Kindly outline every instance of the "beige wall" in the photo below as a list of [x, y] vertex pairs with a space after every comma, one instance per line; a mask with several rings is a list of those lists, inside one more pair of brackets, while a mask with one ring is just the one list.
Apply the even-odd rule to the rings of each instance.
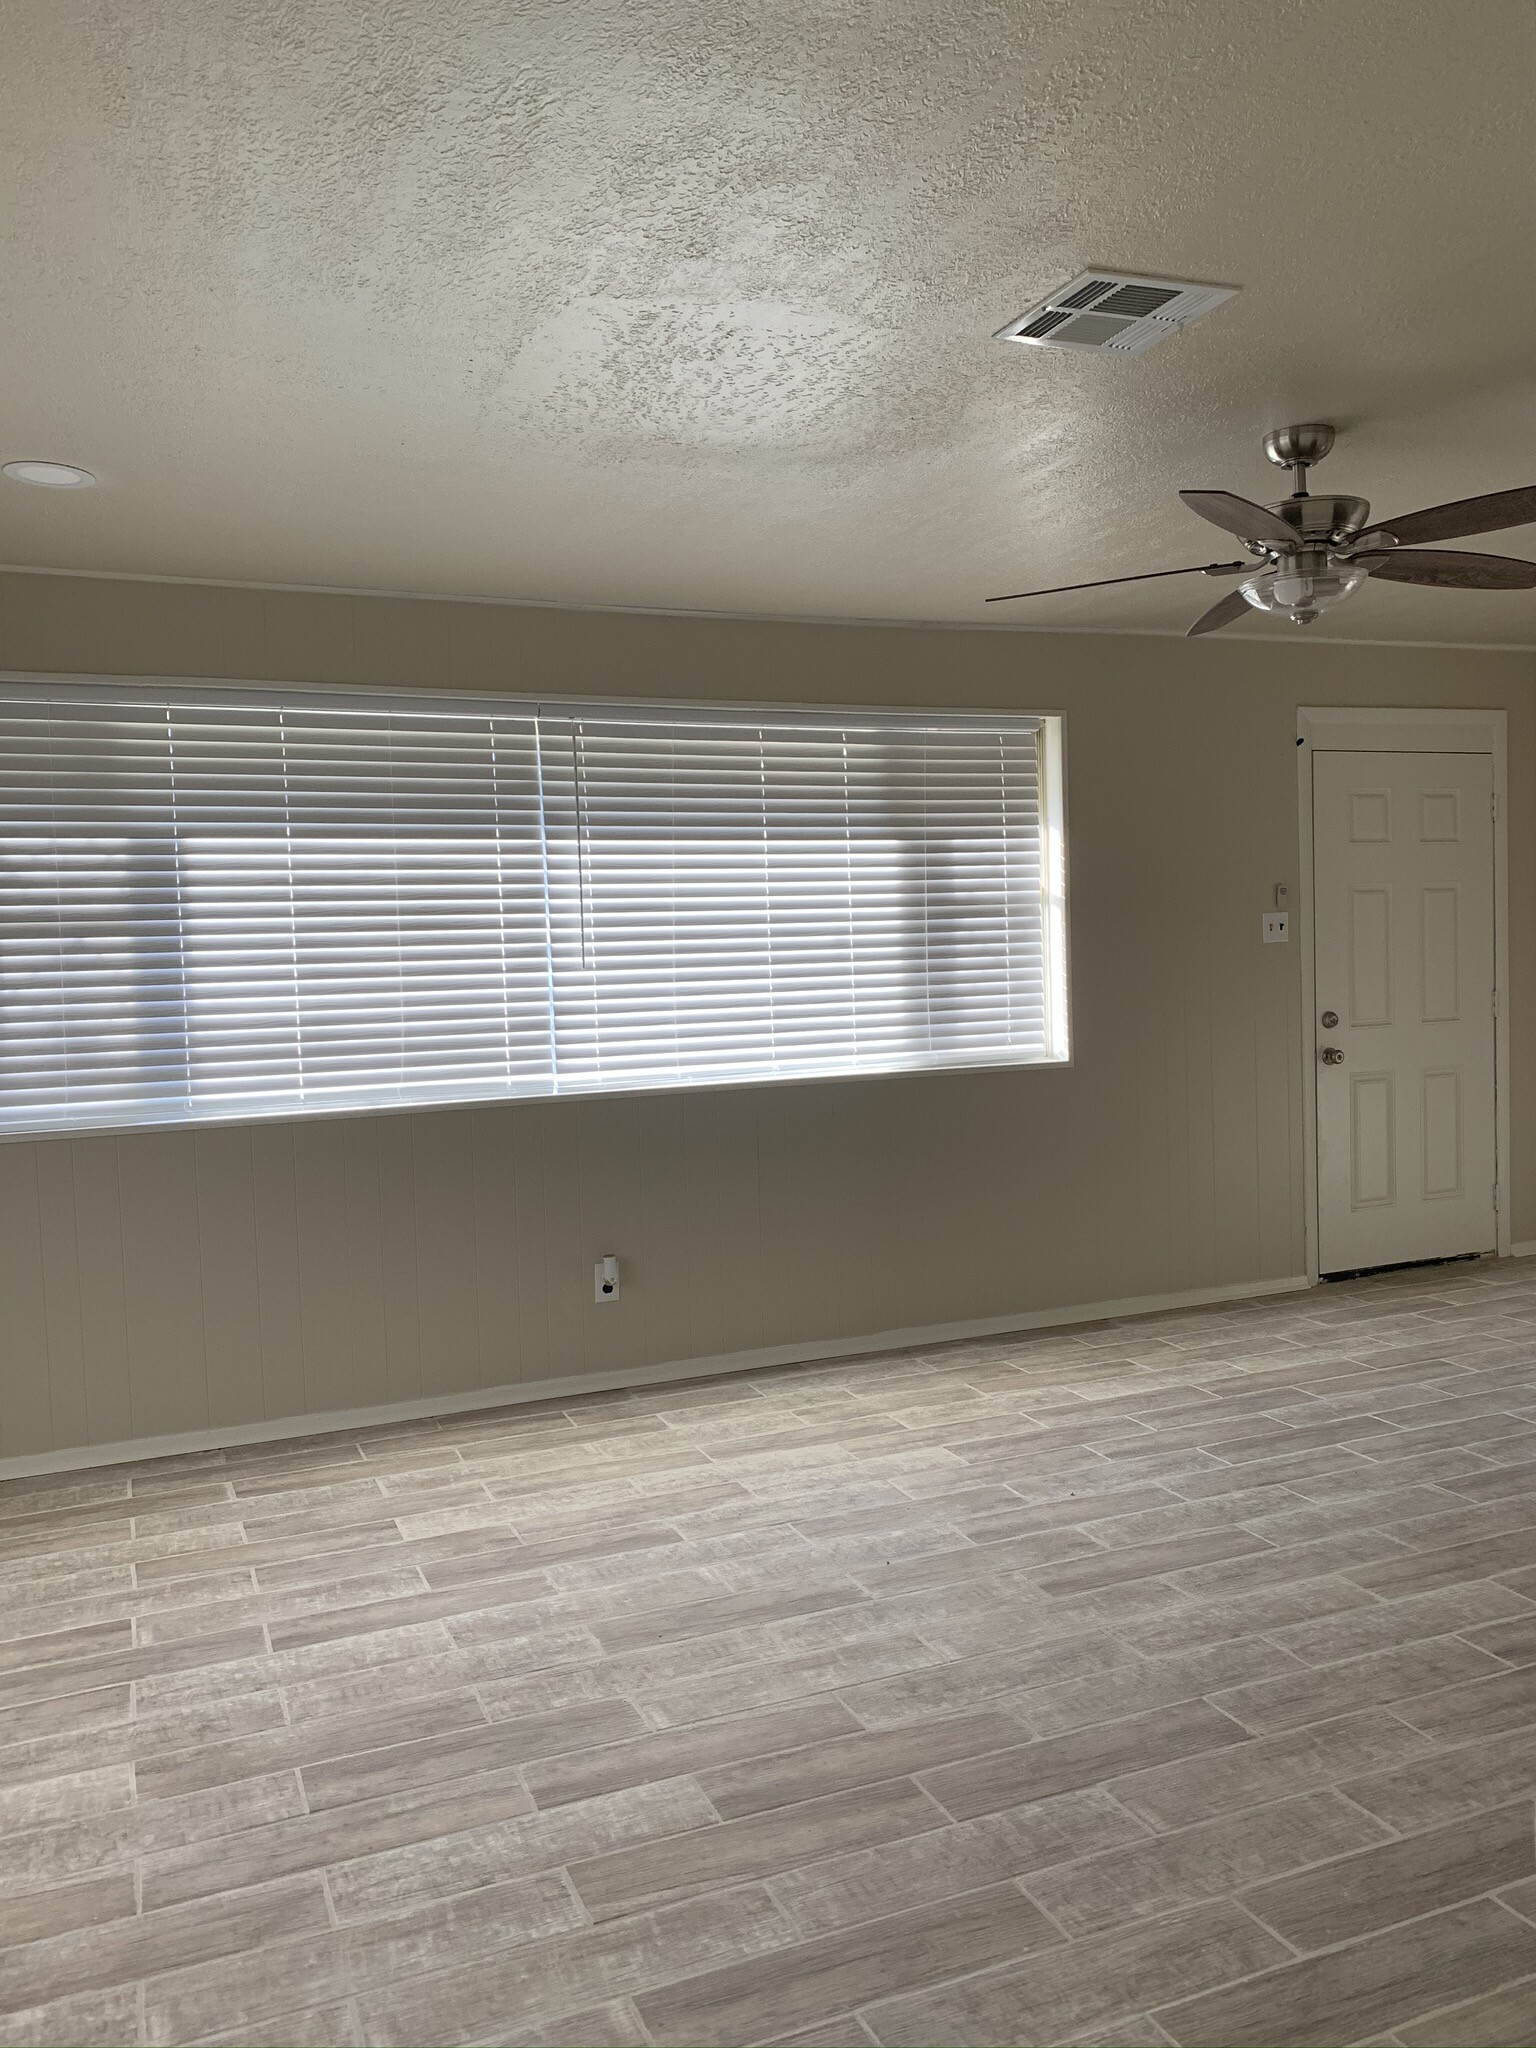
[[[802, 626], [15, 575], [0, 577], [0, 667], [567, 693], [1055, 709], [1066, 715], [1075, 1054], [1073, 1067], [813, 1083], [0, 1145], [0, 1457], [275, 1418], [1069, 1305], [1282, 1278], [1304, 1270], [1298, 947], [1262, 948], [1258, 924], [1277, 880], [1297, 886], [1295, 712], [1298, 702], [1506, 707], [1510, 721], [1514, 1238], [1536, 1239], [1536, 1053], [1529, 1036], [1536, 1007], [1536, 659], [1520, 653], [1326, 645], [1282, 636], [1220, 640]], [[618, 1305], [591, 1304], [591, 1260], [613, 1250], [627, 1262]]]

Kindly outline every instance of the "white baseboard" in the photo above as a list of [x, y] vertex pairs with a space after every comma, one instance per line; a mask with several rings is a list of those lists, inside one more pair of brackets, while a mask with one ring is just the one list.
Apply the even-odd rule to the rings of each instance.
[[490, 1387], [344, 1411], [293, 1415], [266, 1421], [0, 1458], [0, 1479], [62, 1472], [251, 1444], [364, 1429], [400, 1421], [567, 1398], [583, 1394], [897, 1350], [995, 1335], [1238, 1301], [1305, 1289], [1312, 1284], [1304, 1274], [1176, 1292], [1019, 1312], [1014, 1314], [668, 1362], [618, 1373], [600, 1373]]
[[1512, 1242], [1509, 1248], [1508, 1256], [1515, 1258], [1523, 1258], [1536, 1256], [1536, 1240]]

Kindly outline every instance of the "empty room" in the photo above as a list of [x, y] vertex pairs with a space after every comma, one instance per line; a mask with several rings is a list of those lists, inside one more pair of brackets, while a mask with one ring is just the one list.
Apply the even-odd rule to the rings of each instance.
[[11, 1], [0, 112], [0, 2048], [22, 2048], [1530, 2048], [1536, 2037], [1536, 14], [1529, 1], [765, 0]]

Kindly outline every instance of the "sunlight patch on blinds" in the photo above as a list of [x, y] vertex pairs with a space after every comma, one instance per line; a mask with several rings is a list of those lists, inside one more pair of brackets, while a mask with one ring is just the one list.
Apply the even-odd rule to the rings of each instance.
[[0, 683], [0, 1128], [17, 1133], [1065, 1058], [1064, 908], [1054, 721], [688, 709], [192, 686]]

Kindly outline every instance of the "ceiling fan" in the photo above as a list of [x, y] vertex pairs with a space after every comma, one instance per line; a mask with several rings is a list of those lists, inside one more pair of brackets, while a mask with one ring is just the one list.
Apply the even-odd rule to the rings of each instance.
[[1270, 462], [1293, 471], [1292, 496], [1268, 507], [1220, 490], [1182, 490], [1179, 497], [1190, 510], [1239, 538], [1248, 559], [1104, 579], [987, 599], [991, 603], [1187, 574], [1241, 575], [1242, 581], [1207, 610], [1188, 629], [1189, 638], [1217, 630], [1256, 608], [1305, 626], [1360, 587], [1368, 577], [1437, 587], [1486, 590], [1536, 588], [1536, 562], [1479, 553], [1428, 550], [1417, 545], [1536, 523], [1536, 484], [1452, 502], [1368, 526], [1370, 502], [1350, 495], [1309, 495], [1306, 471], [1329, 453], [1336, 435], [1332, 425], [1309, 423], [1276, 430], [1264, 438], [1264, 451]]

